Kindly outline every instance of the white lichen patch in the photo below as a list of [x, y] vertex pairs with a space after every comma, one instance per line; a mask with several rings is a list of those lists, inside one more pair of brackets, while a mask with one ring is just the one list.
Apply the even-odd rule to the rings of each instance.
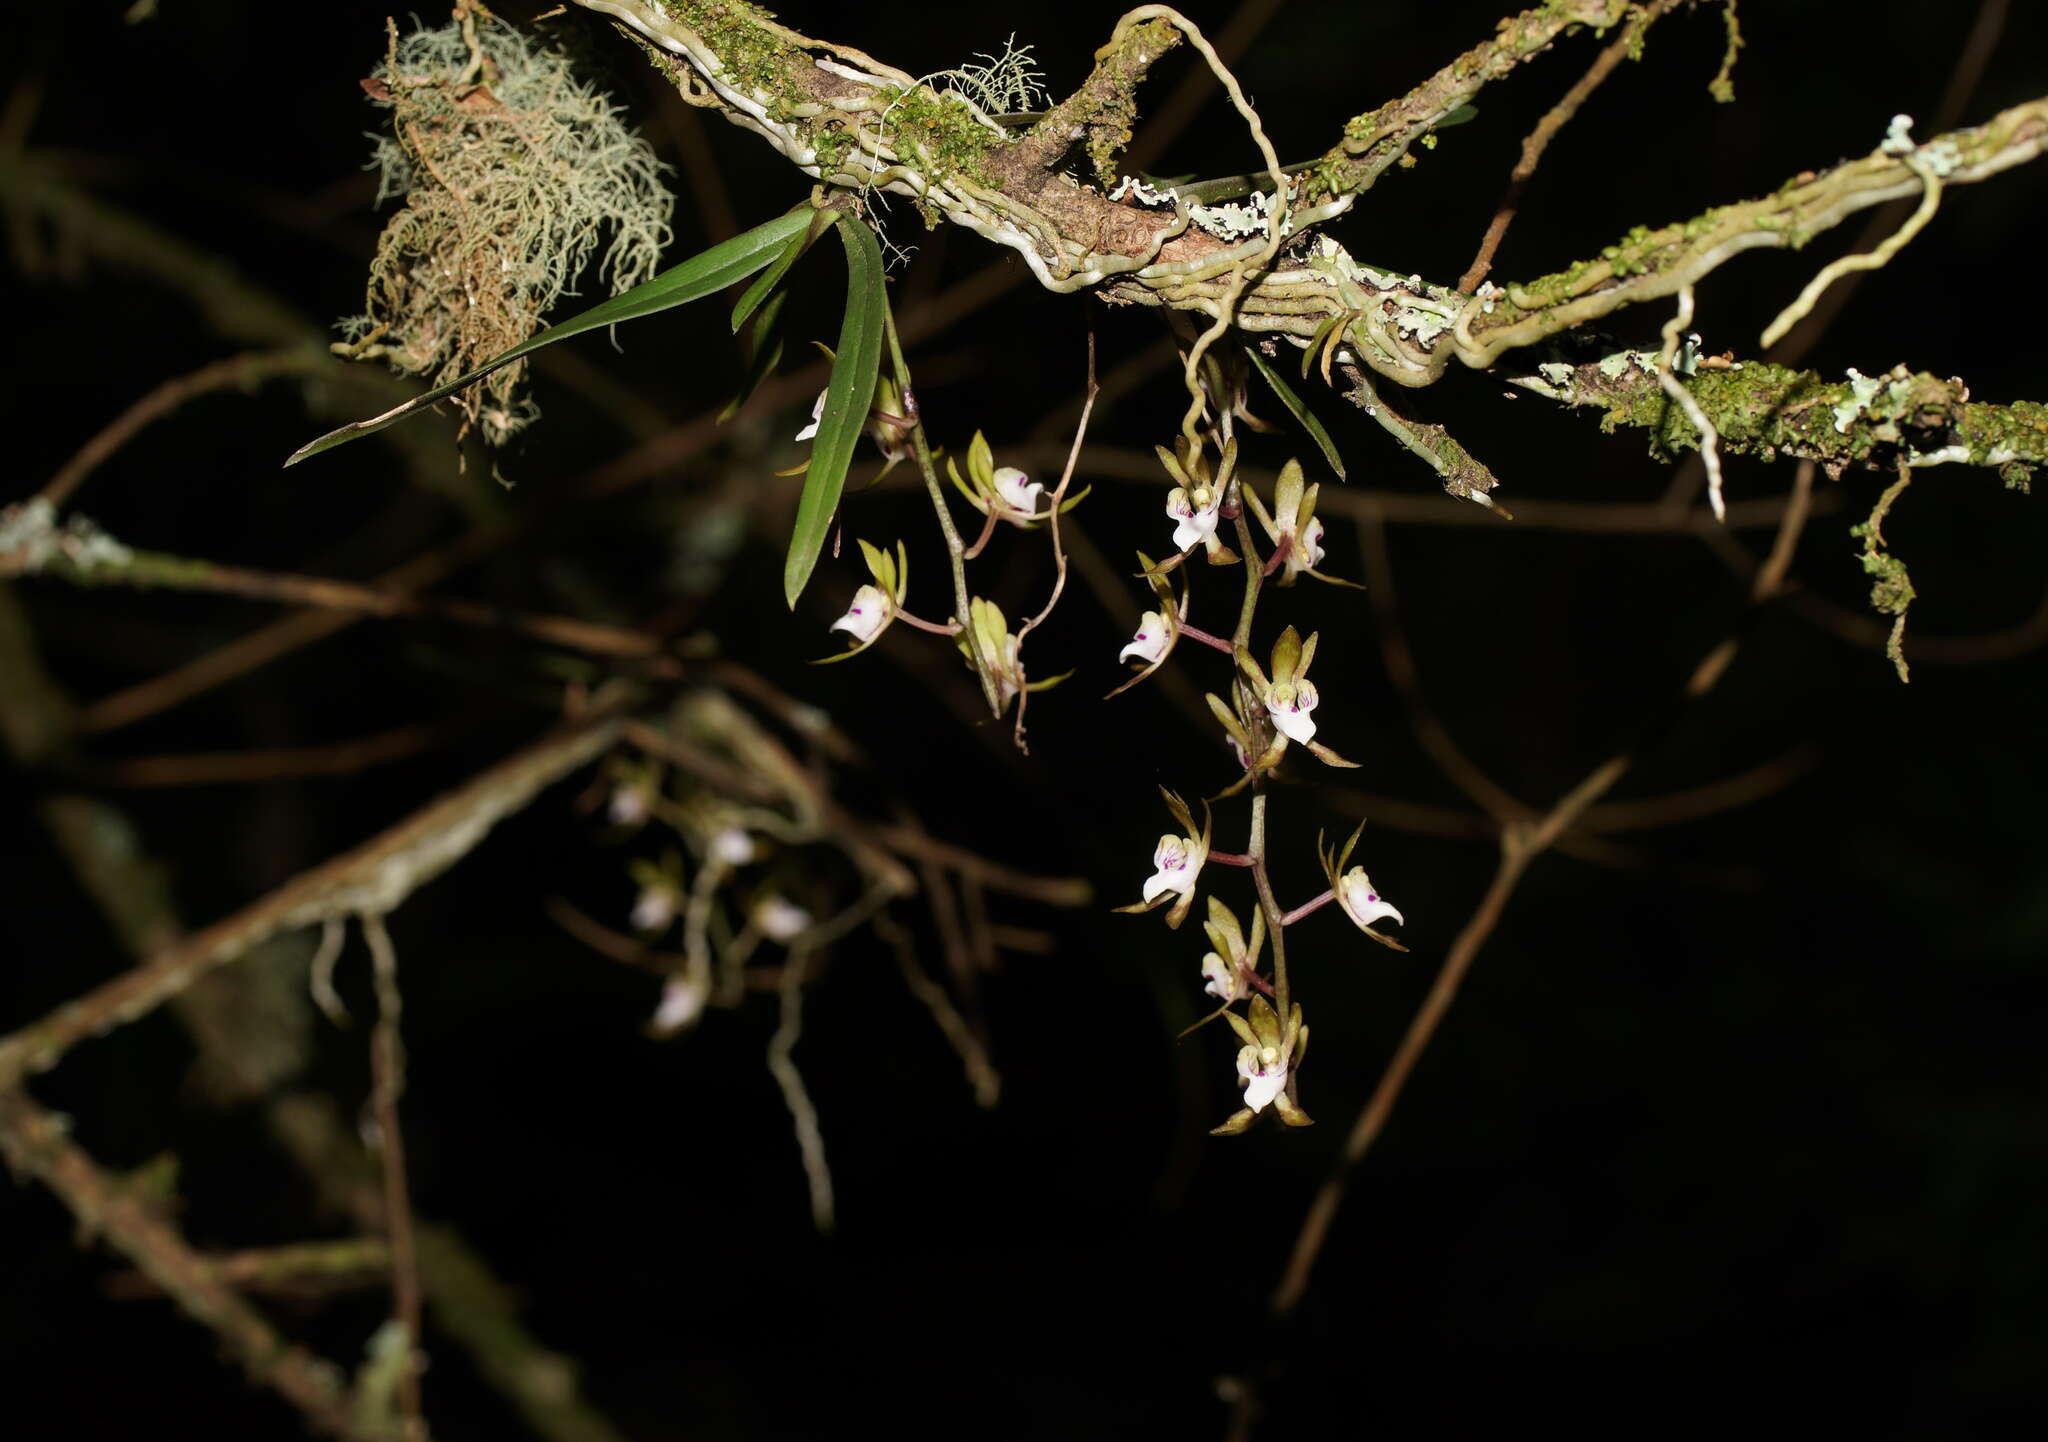
[[[651, 277], [671, 236], [668, 221], [673, 202], [652, 149], [627, 129], [620, 109], [601, 91], [573, 73], [566, 55], [530, 42], [503, 24], [481, 20], [395, 36], [385, 60], [365, 85], [374, 102], [390, 111], [391, 132], [379, 139], [371, 165], [379, 174], [379, 201], [402, 195], [406, 205], [389, 221], [372, 262], [364, 313], [341, 323], [353, 354], [384, 360], [396, 370], [443, 384], [534, 334], [610, 236], [596, 271], [613, 294]], [[496, 444], [530, 422], [539, 412], [523, 392], [524, 362], [505, 367], [458, 399], [467, 420]]]
[[0, 561], [13, 573], [34, 573], [61, 562], [82, 576], [99, 570], [124, 568], [133, 561], [133, 552], [86, 517], [74, 514], [60, 527], [55, 506], [46, 499], [38, 498], [0, 510]]

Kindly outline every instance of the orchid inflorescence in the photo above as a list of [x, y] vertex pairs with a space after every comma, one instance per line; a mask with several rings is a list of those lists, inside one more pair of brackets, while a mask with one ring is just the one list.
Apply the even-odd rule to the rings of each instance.
[[[1289, 459], [1273, 480], [1270, 506], [1241, 467], [1233, 425], [1245, 414], [1242, 385], [1213, 352], [1200, 358], [1196, 416], [1170, 446], [1154, 447], [1166, 478], [1171, 547], [1160, 562], [1140, 551], [1136, 561], [1153, 598], [1117, 658], [1135, 669], [1111, 697], [1157, 673], [1188, 641], [1230, 657], [1226, 685], [1203, 696], [1236, 760], [1236, 775], [1196, 809], [1172, 790], [1160, 789], [1176, 829], [1159, 836], [1139, 900], [1118, 911], [1163, 911], [1168, 927], [1178, 930], [1198, 903], [1204, 873], [1216, 865], [1252, 870], [1259, 894], [1247, 927], [1219, 897], [1209, 895], [1200, 976], [1216, 1008], [1203, 1022], [1225, 1018], [1240, 1042], [1235, 1064], [1243, 1105], [1216, 1132], [1238, 1134], [1269, 1110], [1289, 1127], [1310, 1124], [1295, 1096], [1308, 1030], [1286, 974], [1286, 929], [1331, 902], [1367, 937], [1396, 951], [1406, 948], [1377, 928], [1404, 920], [1351, 858], [1361, 832], [1329, 852], [1318, 846], [1328, 888], [1291, 912], [1279, 909], [1266, 868], [1269, 783], [1293, 754], [1305, 753], [1330, 768], [1358, 766], [1321, 740], [1320, 693], [1310, 674], [1321, 637], [1286, 624], [1260, 661], [1249, 648], [1262, 590], [1293, 588], [1304, 575], [1344, 588], [1357, 583], [1325, 572], [1325, 525], [1317, 513], [1320, 485], [1306, 482], [1300, 462]], [[860, 542], [873, 581], [860, 587], [833, 629], [848, 632], [854, 643], [834, 661], [860, 653], [895, 621], [950, 633], [996, 717], [1016, 706], [1021, 745], [1023, 698], [1058, 681], [1031, 681], [1022, 651], [1026, 637], [1053, 605], [1015, 628], [997, 602], [968, 591], [965, 569], [1004, 527], [1049, 533], [1060, 568], [1054, 603], [1066, 579], [1058, 526], [1078, 496], [1003, 464], [978, 430], [960, 460], [943, 461], [955, 493], [982, 518], [979, 535], [967, 542], [955, 526], [915, 412], [908, 433], [946, 537], [955, 580], [955, 614], [945, 627], [918, 620], [904, 609], [908, 559], [900, 541], [891, 552]], [[1194, 570], [1239, 567], [1245, 590], [1231, 634], [1211, 634], [1190, 619]], [[1216, 850], [1211, 803], [1249, 790], [1252, 810], [1249, 842], [1243, 855]]]

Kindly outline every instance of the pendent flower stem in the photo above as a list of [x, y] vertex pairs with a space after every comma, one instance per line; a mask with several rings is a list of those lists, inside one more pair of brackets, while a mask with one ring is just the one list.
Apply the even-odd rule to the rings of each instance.
[[1226, 654], [1233, 654], [1233, 648], [1230, 642], [1194, 627], [1182, 621], [1179, 627], [1179, 634], [1186, 638], [1209, 646]]
[[1250, 867], [1254, 865], [1254, 859], [1248, 854], [1223, 853], [1212, 849], [1208, 854], [1208, 859], [1214, 863], [1238, 867]]
[[933, 634], [951, 636], [959, 634], [963, 627], [957, 622], [937, 623], [924, 620], [897, 606], [894, 611], [895, 619], [913, 627]]
[[[1290, 925], [1335, 900], [1335, 889], [1326, 889], [1320, 894], [1281, 917], [1281, 926]], [[1211, 859], [1218, 859], [1212, 852]]]
[[[910, 412], [912, 451], [924, 480], [947, 547], [956, 598], [955, 622], [963, 624], [970, 614], [970, 603], [964, 568], [965, 548], [944, 498], [919, 408], [915, 403], [910, 374], [902, 351], [892, 309], [884, 307], [884, 326], [894, 374], [905, 399], [905, 409]], [[1002, 709], [993, 678], [991, 659], [981, 655], [979, 641], [972, 626], [964, 631], [976, 663], [974, 668], [991, 711], [999, 715]]]
[[[1247, 853], [1261, 908], [1265, 915], [1272, 951], [1273, 1003], [1281, 1017], [1290, 1016], [1291, 996], [1285, 955], [1284, 918], [1266, 870], [1267, 772], [1259, 771], [1252, 775], [1251, 829]], [[1263, 578], [1244, 508], [1238, 505], [1234, 518], [1245, 575], [1245, 591], [1233, 651], [1248, 651], [1255, 610]]]

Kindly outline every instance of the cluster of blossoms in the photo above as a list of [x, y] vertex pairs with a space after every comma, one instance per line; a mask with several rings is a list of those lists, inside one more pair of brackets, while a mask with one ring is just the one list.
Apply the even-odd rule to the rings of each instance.
[[[1117, 691], [1128, 689], [1166, 664], [1183, 640], [1221, 651], [1231, 658], [1228, 685], [1204, 697], [1235, 757], [1238, 773], [1213, 800], [1254, 790], [1251, 852], [1241, 855], [1216, 851], [1210, 801], [1201, 801], [1201, 822], [1180, 795], [1161, 789], [1177, 829], [1160, 837], [1138, 902], [1118, 910], [1143, 913], [1163, 908], [1168, 927], [1178, 929], [1195, 907], [1204, 870], [1213, 864], [1252, 869], [1261, 895], [1247, 930], [1226, 904], [1210, 894], [1205, 929], [1210, 945], [1201, 962], [1203, 989], [1240, 1040], [1236, 1063], [1243, 1105], [1215, 1131], [1236, 1134], [1269, 1110], [1289, 1127], [1310, 1124], [1295, 1095], [1309, 1031], [1289, 991], [1284, 930], [1331, 902], [1368, 937], [1393, 949], [1406, 949], [1378, 928], [1404, 919], [1350, 859], [1360, 834], [1321, 856], [1329, 888], [1290, 912], [1278, 909], [1265, 868], [1266, 782], [1294, 750], [1334, 768], [1357, 766], [1319, 739], [1319, 690], [1310, 676], [1320, 637], [1286, 625], [1261, 664], [1247, 645], [1262, 587], [1290, 588], [1306, 575], [1339, 587], [1355, 583], [1325, 573], [1324, 524], [1316, 514], [1320, 486], [1306, 484], [1300, 464], [1290, 459], [1275, 477], [1270, 506], [1240, 469], [1231, 420], [1244, 416], [1241, 387], [1231, 389], [1214, 361], [1203, 383], [1210, 394], [1231, 396], [1218, 431], [1155, 448], [1170, 483], [1166, 498], [1171, 550], [1160, 562], [1139, 551], [1137, 562], [1154, 599], [1117, 658], [1137, 668]], [[958, 495], [984, 519], [979, 537], [964, 545], [944, 520], [955, 563], [956, 613], [945, 627], [919, 620], [906, 610], [907, 556], [899, 542], [893, 554], [861, 541], [871, 578], [832, 627], [853, 641], [834, 661], [863, 651], [895, 620], [952, 635], [996, 716], [1017, 705], [1021, 743], [1022, 697], [1064, 678], [1032, 683], [1026, 675], [1021, 646], [1035, 619], [1015, 631], [994, 601], [968, 595], [960, 564], [977, 556], [1002, 525], [1028, 531], [1052, 523], [1075, 501], [1012, 466], [998, 466], [985, 437], [976, 432], [961, 465], [949, 457], [944, 466]], [[1242, 567], [1245, 591], [1233, 636], [1204, 632], [1189, 619], [1192, 562], [1198, 553], [1209, 567]], [[926, 480], [944, 517], [945, 500], [929, 466]], [[1225, 523], [1234, 527], [1235, 550], [1225, 539]], [[1251, 526], [1264, 531], [1264, 554]], [[1271, 971], [1261, 968], [1269, 942]], [[894, 416], [876, 422], [886, 434]]]
[[[1277, 476], [1271, 509], [1236, 468], [1236, 444], [1226, 440], [1213, 471], [1200, 448], [1186, 442], [1158, 454], [1173, 483], [1167, 501], [1175, 553], [1159, 565], [1140, 552], [1139, 565], [1157, 600], [1118, 657], [1142, 665], [1119, 691], [1153, 674], [1185, 639], [1223, 651], [1233, 661], [1228, 694], [1204, 697], [1232, 749], [1240, 773], [1215, 799], [1260, 786], [1296, 747], [1334, 768], [1356, 766], [1318, 739], [1319, 690], [1309, 676], [1319, 639], [1285, 626], [1262, 666], [1244, 644], [1261, 585], [1292, 586], [1305, 574], [1341, 587], [1355, 584], [1322, 572], [1324, 524], [1314, 515], [1319, 487], [1305, 484], [1299, 463], [1290, 460]], [[1241, 1042], [1236, 1061], [1242, 1106], [1214, 1131], [1222, 1136], [1242, 1132], [1268, 1110], [1290, 1127], [1311, 1124], [1296, 1098], [1297, 1077], [1309, 1037], [1300, 1006], [1290, 998], [1281, 932], [1331, 902], [1366, 936], [1397, 951], [1406, 948], [1377, 928], [1404, 918], [1351, 859], [1362, 829], [1321, 857], [1329, 889], [1284, 914], [1274, 904], [1262, 854], [1237, 855], [1216, 850], [1210, 804], [1203, 801], [1201, 826], [1179, 795], [1161, 792], [1179, 830], [1160, 837], [1139, 902], [1118, 910], [1142, 913], [1170, 903], [1166, 923], [1177, 929], [1195, 904], [1203, 870], [1212, 863], [1254, 869], [1262, 899], [1252, 910], [1249, 934], [1225, 902], [1210, 894], [1205, 929], [1210, 945], [1200, 964], [1204, 991], [1218, 1006], [1205, 1022], [1223, 1016]], [[1199, 546], [1211, 564], [1244, 566], [1247, 592], [1236, 640], [1224, 640], [1190, 624], [1186, 586], [1177, 595], [1168, 577], [1192, 557]], [[1273, 548], [1262, 558], [1252, 545], [1245, 511], [1255, 518]], [[1218, 525], [1233, 520], [1243, 558], [1223, 543]], [[1272, 939], [1272, 971], [1261, 971], [1261, 952]]]
[[[628, 764], [617, 767], [607, 813], [613, 823], [638, 828], [657, 815], [673, 825], [697, 857], [694, 877], [686, 882], [684, 861], [675, 849], [666, 850], [658, 862], [640, 859], [627, 864], [637, 892], [627, 920], [642, 947], [656, 946], [681, 920], [686, 931], [682, 968], [668, 977], [647, 1030], [653, 1036], [668, 1037], [695, 1025], [714, 998], [711, 949], [702, 924], [714, 894], [738, 880], [743, 870], [764, 859], [769, 849], [726, 807], [715, 804], [677, 804], [664, 798], [658, 770]], [[723, 948], [731, 982], [762, 940], [786, 946], [811, 930], [815, 923], [810, 913], [765, 882], [755, 886], [743, 904], [744, 926]], [[737, 994], [727, 997], [723, 1005], [736, 1002]]]

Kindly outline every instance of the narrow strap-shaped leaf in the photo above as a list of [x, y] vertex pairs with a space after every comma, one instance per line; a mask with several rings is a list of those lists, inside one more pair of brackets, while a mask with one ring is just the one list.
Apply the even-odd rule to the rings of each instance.
[[535, 335], [452, 382], [433, 389], [381, 415], [338, 428], [300, 448], [285, 461], [287, 466], [365, 435], [375, 433], [426, 408], [501, 367], [550, 344], [584, 332], [632, 320], [693, 301], [729, 287], [774, 261], [788, 243], [811, 223], [810, 212], [796, 211], [779, 217], [712, 248], [615, 297]]
[[737, 392], [719, 413], [718, 420], [721, 424], [731, 419], [778, 366], [784, 351], [784, 339], [779, 326], [780, 313], [788, 298], [787, 291], [778, 291], [755, 313], [750, 338], [751, 355], [746, 373]]
[[762, 303], [773, 293], [796, 260], [802, 256], [825, 229], [836, 221], [841, 213], [835, 210], [816, 210], [809, 212], [813, 219], [802, 235], [791, 239], [774, 261], [749, 287], [734, 307], [731, 319], [731, 331], [736, 334]]
[[1316, 442], [1326, 461], [1341, 480], [1347, 476], [1334, 442], [1320, 421], [1254, 345], [1244, 348], [1259, 373], [1290, 412]]
[[818, 560], [840, 499], [848, 466], [871, 409], [878, 374], [887, 303], [881, 252], [871, 229], [850, 216], [836, 227], [846, 251], [848, 270], [847, 306], [786, 560], [784, 582], [786, 600], [793, 609]]

